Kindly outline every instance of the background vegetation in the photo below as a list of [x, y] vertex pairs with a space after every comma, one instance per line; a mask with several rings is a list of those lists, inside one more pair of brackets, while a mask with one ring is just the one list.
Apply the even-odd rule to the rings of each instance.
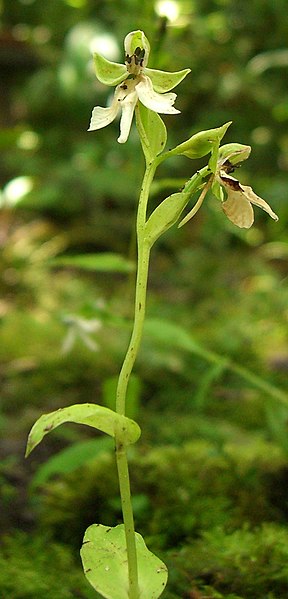
[[[288, 595], [287, 462], [288, 291], [287, 287], [288, 81], [288, 25], [286, 1], [182, 0], [170, 3], [169, 19], [162, 15], [161, 2], [126, 0], [1, 0], [0, 5], [0, 159], [1, 211], [0, 215], [1, 427], [0, 595], [11, 599], [95, 597], [82, 575], [78, 553], [85, 527], [95, 521], [113, 525], [121, 520], [113, 453], [109, 441], [81, 427], [59, 427], [25, 463], [24, 450], [28, 431], [39, 414], [74, 403], [90, 401], [111, 405], [114, 385], [128, 341], [132, 313], [135, 247], [132, 232], [143, 161], [135, 129], [124, 146], [117, 145], [118, 122], [96, 133], [86, 133], [93, 105], [105, 105], [109, 91], [95, 80], [90, 52], [96, 48], [112, 60], [123, 62], [122, 40], [129, 31], [142, 28], [153, 46], [149, 66], [172, 71], [190, 67], [192, 72], [177, 90], [180, 116], [165, 118], [171, 147], [197, 131], [234, 121], [224, 139], [252, 145], [253, 153], [238, 176], [269, 202], [281, 220], [276, 224], [256, 208], [254, 227], [246, 232], [236, 228], [225, 218], [212, 196], [186, 228], [169, 231], [153, 250], [146, 332], [130, 389], [132, 412], [143, 429], [142, 439], [130, 454], [137, 530], [145, 535], [149, 547], [168, 563], [171, 575], [163, 599], [189, 598], [278, 599]], [[151, 208], [206, 162], [176, 158], [160, 168]]]

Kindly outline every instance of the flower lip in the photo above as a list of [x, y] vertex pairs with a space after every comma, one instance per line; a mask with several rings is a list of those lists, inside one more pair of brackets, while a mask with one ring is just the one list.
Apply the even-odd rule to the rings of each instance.
[[245, 185], [241, 185], [239, 181], [228, 175], [223, 175], [220, 170], [219, 177], [220, 181], [227, 193], [227, 198], [223, 201], [222, 206], [223, 211], [232, 223], [241, 228], [250, 228], [254, 221], [254, 214], [252, 205], [258, 206], [263, 210], [268, 213], [273, 220], [278, 221], [278, 217], [272, 210], [268, 203], [257, 195], [254, 192], [251, 187]]

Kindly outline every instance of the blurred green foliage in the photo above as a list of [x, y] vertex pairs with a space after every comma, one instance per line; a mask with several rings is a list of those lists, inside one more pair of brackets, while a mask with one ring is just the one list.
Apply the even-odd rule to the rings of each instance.
[[[91, 597], [91, 593], [70, 555], [77, 553], [85, 527], [98, 519], [108, 525], [122, 520], [112, 453], [104, 450], [93, 462], [91, 432], [71, 426], [54, 432], [26, 464], [22, 458], [29, 428], [41, 413], [83, 401], [111, 404], [111, 382], [119, 370], [130, 333], [134, 282], [134, 240], [131, 231], [144, 162], [134, 127], [126, 145], [117, 144], [118, 122], [96, 133], [86, 133], [93, 105], [106, 105], [111, 91], [95, 80], [91, 55], [93, 47], [112, 60], [123, 62], [123, 38], [131, 29], [144, 29], [152, 48], [149, 66], [170, 71], [190, 67], [192, 71], [176, 90], [180, 116], [163, 116], [169, 132], [167, 147], [172, 147], [202, 129], [212, 128], [233, 120], [224, 140], [252, 145], [252, 155], [239, 172], [239, 179], [268, 201], [280, 218], [277, 225], [256, 209], [254, 228], [243, 233], [225, 219], [215, 199], [209, 199], [186, 228], [169, 230], [153, 251], [148, 314], [150, 319], [136, 367], [137, 378], [136, 405], [143, 433], [141, 442], [130, 453], [137, 528], [147, 536], [150, 549], [158, 549], [170, 567], [170, 584], [163, 598], [276, 599], [287, 597], [287, 407], [269, 392], [269, 386], [287, 395], [288, 344], [287, 333], [287, 272], [288, 102], [287, 98], [288, 26], [286, 0], [256, 0], [240, 3], [235, 0], [179, 0], [174, 3], [174, 19], [160, 15], [160, 2], [129, 0], [1, 0], [0, 5], [0, 282], [1, 462], [0, 466], [1, 500], [0, 528], [5, 535], [0, 552], [0, 594], [17, 599], [45, 597]], [[151, 200], [151, 210], [206, 162], [175, 157], [161, 166]], [[92, 351], [82, 334], [66, 340], [74, 317], [98, 348]], [[262, 387], [242, 377], [241, 366], [264, 382]], [[165, 342], [163, 321], [174, 326]], [[101, 323], [100, 331], [92, 330], [95, 319]], [[85, 469], [79, 478], [78, 463]], [[236, 368], [226, 368], [231, 359]]]

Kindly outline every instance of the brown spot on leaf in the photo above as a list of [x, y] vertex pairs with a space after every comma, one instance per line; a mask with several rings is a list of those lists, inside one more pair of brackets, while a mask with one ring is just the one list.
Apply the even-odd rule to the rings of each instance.
[[51, 425], [47, 425], [43, 430], [43, 432], [48, 432], [52, 430], [53, 428], [53, 424], [49, 424]]

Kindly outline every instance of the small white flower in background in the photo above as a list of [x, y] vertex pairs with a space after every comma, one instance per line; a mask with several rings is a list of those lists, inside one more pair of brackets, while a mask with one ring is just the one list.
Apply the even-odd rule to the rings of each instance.
[[86, 347], [93, 351], [99, 351], [99, 345], [91, 338], [90, 334], [97, 332], [101, 329], [102, 325], [101, 321], [97, 319], [86, 319], [72, 315], [68, 315], [63, 318], [64, 324], [68, 327], [68, 331], [63, 341], [62, 348], [62, 353], [66, 354], [70, 352], [78, 338], [80, 339]]
[[250, 146], [243, 146], [242, 150], [232, 152], [219, 160], [216, 175], [216, 179], [224, 189], [227, 195], [227, 198], [222, 199], [222, 209], [231, 222], [241, 228], [250, 228], [254, 221], [254, 213], [252, 204], [259, 207], [268, 213], [271, 218], [278, 222], [278, 216], [272, 210], [268, 203], [258, 196], [254, 192], [250, 186], [240, 184], [240, 182], [229, 174], [234, 171], [238, 163], [246, 159], [249, 155], [251, 151]]
[[99, 81], [107, 85], [116, 86], [112, 104], [106, 108], [97, 106], [93, 109], [90, 124], [88, 131], [98, 130], [110, 124], [116, 117], [121, 108], [122, 113], [120, 123], [120, 135], [117, 141], [125, 144], [129, 135], [134, 112], [138, 100], [148, 109], [161, 114], [176, 114], [181, 112], [173, 107], [176, 97], [176, 93], [166, 93], [180, 83], [191, 70], [187, 69], [173, 73], [147, 68], [150, 46], [145, 35], [141, 30], [130, 32], [124, 39], [125, 59], [125, 65], [109, 61], [96, 52], [94, 56], [96, 75]]

